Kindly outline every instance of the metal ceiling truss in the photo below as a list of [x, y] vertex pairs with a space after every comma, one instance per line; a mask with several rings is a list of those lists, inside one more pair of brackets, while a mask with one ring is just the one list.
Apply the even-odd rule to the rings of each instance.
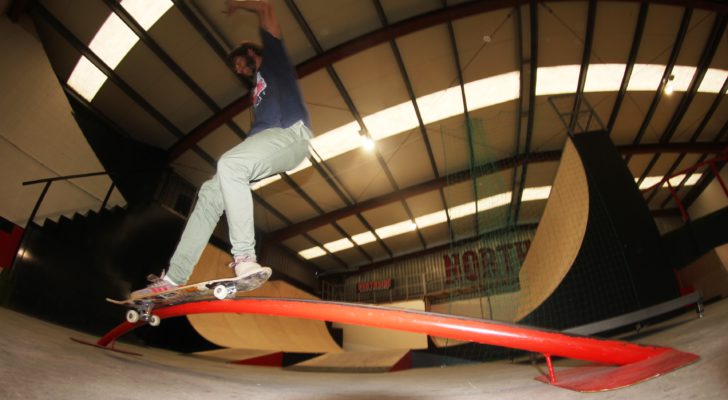
[[[81, 41], [66, 27], [40, 3], [36, 3], [32, 10], [47, 23], [71, 45], [75, 49], [97, 67], [110, 80], [131, 99], [175, 137], [181, 139], [186, 135], [177, 127], [159, 111], [148, 102], [137, 92], [119, 76], [112, 69]], [[204, 160], [212, 165], [216, 165], [214, 159], [196, 145], [191, 149]]]
[[[527, 175], [528, 165], [528, 161], [531, 151], [531, 143], [533, 135], [533, 129], [535, 117], [537, 73], [538, 67], [538, 1], [532, 0], [529, 3], [530, 51], [528, 59], [524, 59], [521, 53], [521, 60], [522, 64], [521, 73], [525, 72], [526, 66], [528, 66], [528, 99], [525, 104], [527, 107], [527, 116], [525, 137], [523, 147], [523, 151], [520, 150], [520, 131], [518, 134], [519, 141], [517, 144], [517, 149], [516, 154], [525, 154], [526, 162], [521, 166], [519, 179], [514, 185], [512, 195], [512, 216], [510, 220], [513, 225], [517, 225], [519, 217], [523, 191], [525, 187], [525, 182]], [[523, 111], [522, 109], [520, 115], [522, 119]], [[523, 74], [520, 81], [524, 81]], [[524, 90], [523, 83], [520, 88]], [[516, 168], [514, 175], [518, 172]], [[522, 92], [521, 97], [525, 94]]]
[[613, 129], [620, 111], [631, 77], [639, 50], [643, 35], [649, 8], [649, 4], [647, 2], [643, 2], [640, 7], [632, 43], [625, 70], [621, 83], [620, 88], [607, 124], [607, 131], [610, 136]]
[[[361, 116], [332, 66], [337, 61], [382, 43], [389, 41], [410, 98], [414, 107], [435, 179], [409, 188], [399, 188], [381, 153], [376, 149], [376, 157], [393, 189], [391, 194], [356, 203], [326, 164], [311, 157], [311, 163], [347, 207], [327, 214], [285, 173], [282, 179], [321, 215], [312, 219], [294, 224], [259, 196], [254, 194], [256, 202], [289, 226], [268, 235], [268, 241], [279, 241], [301, 234], [308, 240], [322, 248], [339, 264], [348, 269], [347, 263], [326, 249], [305, 231], [331, 223], [339, 234], [348, 238], [368, 260], [373, 260], [335, 221], [344, 216], [355, 215], [364, 226], [375, 235], [377, 241], [392, 259], [393, 253], [360, 213], [393, 201], [400, 201], [410, 219], [414, 217], [405, 199], [413, 194], [438, 189], [445, 210], [447, 206], [443, 188], [448, 184], [472, 178], [476, 199], [477, 193], [472, 131], [457, 46], [452, 24], [453, 20], [480, 13], [513, 6], [515, 11], [521, 71], [521, 92], [518, 103], [516, 156], [493, 164], [491, 169], [477, 172], [483, 174], [506, 168], [514, 168], [512, 185], [514, 197], [509, 214], [509, 222], [514, 225], [517, 221], [529, 163], [556, 160], [561, 152], [531, 153], [533, 130], [538, 59], [538, 0], [516, 0], [474, 1], [448, 6], [444, 0], [442, 8], [390, 25], [379, 0], [372, 0], [383, 27], [326, 51], [323, 50], [293, 0], [285, 1], [316, 52], [316, 56], [296, 66], [299, 78], [325, 67], [364, 135], [368, 132]], [[675, 144], [668, 143], [688, 109], [725, 31], [727, 5], [712, 1], [663, 0], [649, 2], [685, 5], [681, 24], [664, 75], [630, 150], [629, 146], [620, 148], [629, 162], [631, 155], [648, 151], [668, 151], [672, 148], [680, 148], [681, 153], [669, 172], [675, 170], [687, 153], [701, 147], [705, 153], [701, 160], [722, 145], [728, 132], [728, 122], [714, 139], [713, 146], [696, 142], [727, 91], [728, 79], [688, 144]], [[413, 89], [395, 39], [400, 36], [443, 23], [447, 24], [461, 88], [468, 137], [471, 171], [444, 178], [439, 174]], [[125, 22], [145, 44], [214, 114], [186, 135], [111, 69], [39, 2], [32, 2], [36, 13], [75, 49], [95, 65], [125, 94], [179, 140], [168, 150], [170, 163], [187, 150], [192, 150], [212, 167], [217, 161], [195, 144], [224, 123], [243, 140], [246, 133], [231, 119], [251, 105], [248, 93], [221, 109], [139, 25], [115, 0], [104, 0], [105, 4]], [[657, 145], [639, 145], [652, 119], [687, 33], [693, 7], [711, 10], [719, 14], [714, 24], [710, 40], [703, 52], [696, 75]], [[640, 10], [626, 70], [608, 124], [608, 132], [612, 130], [622, 104], [643, 35], [648, 9], [648, 2], [641, 1]], [[173, 0], [176, 7], [224, 62], [227, 52], [217, 39], [225, 40], [219, 32], [210, 32], [210, 27], [183, 0]], [[589, 0], [587, 31], [574, 110], [578, 112], [578, 104], [582, 96], [591, 50], [597, 1]], [[520, 7], [527, 4], [530, 11], [530, 53], [525, 54]], [[706, 175], [685, 197], [685, 201], [692, 202], [711, 179]], [[28, 2], [15, 0], [8, 14], [16, 16], [28, 6]], [[640, 184], [660, 156], [657, 152], [640, 178]], [[110, 120], [86, 101], [80, 102], [105, 120]], [[427, 243], [418, 228], [417, 233], [423, 248], [427, 249]], [[64, 84], [64, 90], [81, 100], [77, 93]], [[571, 123], [572, 127], [577, 116], [575, 111]], [[520, 180], [516, 178], [520, 166]], [[662, 203], [662, 209], [669, 199]]]
[[[105, 4], [129, 27], [166, 67], [170, 69], [175, 76], [180, 80], [211, 110], [216, 114], [222, 111], [215, 101], [173, 60], [146, 31], [116, 0], [104, 0]], [[244, 139], [248, 136], [240, 127], [231, 120], [225, 123], [240, 139]]]
[[[681, 48], [688, 31], [689, 25], [693, 10], [690, 6], [684, 10], [679, 30], [672, 48], [672, 50], [662, 77], [647, 113], [639, 129], [637, 134], [633, 140], [633, 144], [639, 144], [646, 132], [651, 122], [655, 112], [664, 93], [664, 89], [668, 82], [671, 75]], [[638, 181], [639, 186], [644, 179], [645, 175], [643, 174]], [[628, 155], [624, 162], [628, 164], [631, 159]]]
[[[345, 207], [286, 227], [268, 234], [265, 239], [272, 242], [280, 242], [346, 217], [408, 198], [443, 188], [450, 185], [474, 179], [479, 177], [509, 169], [514, 169], [526, 163], [555, 162], [561, 158], [561, 151], [548, 151], [515, 156], [484, 165], [474, 170], [468, 169], [450, 175], [446, 177], [441, 177], [358, 203], [351, 207]], [[692, 142], [684, 143], [647, 144], [617, 146], [618, 151], [625, 155], [664, 153], [682, 153], [717, 154], [724, 150], [726, 143], [714, 143]]]
[[[720, 91], [715, 98], [700, 124], [690, 139], [690, 143], [695, 142], [702, 133], [713, 116], [724, 97], [728, 88], [728, 78], [726, 78]], [[675, 163], [671, 167], [666, 175], [667, 176], [673, 174], [675, 169], [685, 156], [685, 154], [681, 153]], [[691, 175], [686, 175], [684, 179], [677, 185], [676, 190], [679, 191], [684, 185]], [[671, 199], [670, 197], [666, 197], [660, 205], [660, 208], [664, 208]], [[704, 161], [707, 156], [703, 155], [701, 160], [697, 163]]]
[[[323, 168], [316, 168], [316, 169], [337, 194], [342, 202], [348, 206], [354, 204], [353, 197], [348, 192], [344, 186], [337, 178], [335, 173], [331, 173], [329, 167], [322, 158], [308, 157], [313, 165], [319, 164], [323, 164]], [[334, 69], [332, 65], [328, 65], [325, 69], [352, 114], [358, 122], [361, 130], [367, 132], [361, 116], [344, 86], [340, 78]], [[286, 4], [306, 36], [310, 44], [318, 55], [322, 54], [324, 51], [304, 17], [293, 0], [286, 0]], [[372, 258], [363, 248], [356, 243], [346, 231], [333, 221], [332, 224], [336, 230], [350, 241], [367, 259], [371, 260]], [[374, 234], [376, 241], [387, 253], [391, 257], [393, 254], [391, 250], [378, 235]], [[357, 218], [370, 232], [375, 233], [371, 226], [361, 214], [357, 214]], [[384, 170], [390, 176], [388, 169]]]
[[[661, 136], [659, 142], [664, 143], [669, 142], [675, 133], [680, 123], [683, 119], [689, 108], [707, 71], [711, 64], [726, 28], [726, 16], [718, 16], [714, 22], [708, 41], [702, 53], [695, 73], [686, 92], [682, 97], [665, 130]], [[656, 163], [660, 155], [655, 153], [643, 173], [642, 180], [650, 172]], [[681, 155], [672, 165], [665, 175], [667, 176], [673, 173], [685, 156]], [[649, 204], [658, 191], [653, 191], [646, 200]]]

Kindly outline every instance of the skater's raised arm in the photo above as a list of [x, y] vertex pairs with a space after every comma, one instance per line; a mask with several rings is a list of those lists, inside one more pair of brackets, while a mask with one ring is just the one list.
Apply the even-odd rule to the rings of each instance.
[[225, 3], [226, 8], [225, 13], [230, 15], [237, 10], [240, 9], [256, 13], [259, 18], [260, 27], [275, 37], [279, 39], [281, 38], [280, 28], [273, 8], [267, 0], [226, 0]]

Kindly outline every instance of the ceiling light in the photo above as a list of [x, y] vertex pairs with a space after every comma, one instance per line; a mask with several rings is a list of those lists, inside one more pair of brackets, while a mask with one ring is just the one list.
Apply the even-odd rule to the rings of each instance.
[[671, 95], [674, 91], [674, 85], [673, 83], [674, 79], [674, 75], [670, 75], [668, 79], [667, 83], [664, 89], [664, 93], [667, 95]]
[[361, 135], [361, 139], [362, 143], [361, 145], [363, 149], [369, 152], [372, 151], [375, 147], [375, 142], [370, 137], [365, 135]]

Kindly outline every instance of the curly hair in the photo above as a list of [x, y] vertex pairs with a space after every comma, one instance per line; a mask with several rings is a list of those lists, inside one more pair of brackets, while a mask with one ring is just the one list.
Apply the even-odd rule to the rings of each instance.
[[263, 48], [259, 44], [250, 41], [246, 41], [241, 43], [228, 54], [226, 60], [229, 66], [234, 69], [234, 59], [239, 56], [244, 57], [248, 55], [248, 50], [252, 50], [256, 55], [261, 56], [263, 55]]

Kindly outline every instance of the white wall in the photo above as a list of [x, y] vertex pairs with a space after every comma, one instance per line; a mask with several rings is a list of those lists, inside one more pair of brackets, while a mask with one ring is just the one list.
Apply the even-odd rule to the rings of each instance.
[[[0, 120], [0, 186], [3, 191], [0, 201], [0, 216], [21, 226], [25, 225], [42, 190], [42, 185], [23, 186], [21, 182], [52, 177], [103, 171], [102, 167], [73, 118], [70, 106], [52, 69], [41, 44], [36, 36], [28, 16], [24, 15], [20, 25], [10, 21], [5, 13], [9, 1], [3, 0], [0, 4], [2, 12], [0, 19], [0, 54], [4, 55], [0, 67], [0, 109], [2, 113]], [[105, 176], [53, 183], [35, 221], [40, 223], [44, 218], [99, 208], [111, 184], [111, 180]], [[124, 200], [116, 190], [109, 204], [125, 204]]]
[[[718, 179], [714, 179], [703, 192], [689, 208], [688, 212], [692, 220], [699, 218], [722, 208], [728, 207], [728, 198], [720, 185]], [[724, 183], [728, 186], [728, 165], [725, 165], [720, 172], [720, 175]], [[706, 171], [705, 174], [710, 173]]]

